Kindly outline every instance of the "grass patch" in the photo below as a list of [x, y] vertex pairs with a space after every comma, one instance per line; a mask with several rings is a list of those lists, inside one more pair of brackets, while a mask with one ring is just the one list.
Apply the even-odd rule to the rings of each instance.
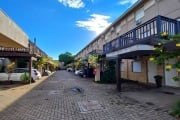
[[170, 115], [172, 115], [172, 116], [177, 118], [180, 119], [180, 100], [178, 100], [174, 106], [170, 111]]

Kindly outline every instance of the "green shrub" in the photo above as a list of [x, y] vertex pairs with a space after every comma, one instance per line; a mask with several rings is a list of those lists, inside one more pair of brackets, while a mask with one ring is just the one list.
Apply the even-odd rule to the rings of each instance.
[[178, 100], [175, 105], [170, 111], [170, 114], [175, 117], [178, 118], [180, 118], [180, 100]]
[[26, 83], [24, 84], [29, 83], [29, 73], [26, 73], [26, 72], [22, 74], [20, 78], [22, 83]]
[[101, 74], [101, 78], [100, 82], [103, 83], [116, 83], [115, 70], [115, 62], [113, 61], [109, 61], [108, 65], [104, 72]]

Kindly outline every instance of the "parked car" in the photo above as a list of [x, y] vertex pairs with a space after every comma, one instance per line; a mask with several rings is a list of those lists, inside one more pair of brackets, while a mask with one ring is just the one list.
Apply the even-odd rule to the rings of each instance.
[[51, 71], [47, 70], [45, 70], [42, 75], [45, 76], [49, 76], [51, 73]]
[[68, 72], [73, 72], [73, 68], [70, 67], [68, 68], [67, 69]]
[[50, 75], [52, 72], [49, 70], [45, 70], [45, 72], [46, 72]]
[[75, 70], [75, 75], [79, 75], [82, 71], [83, 70]]
[[88, 77], [87, 76], [87, 69], [83, 69], [85, 70], [81, 70], [78, 75], [84, 78]]
[[31, 75], [34, 80], [39, 79], [42, 77], [41, 73], [36, 69], [32, 69]]
[[[8, 80], [8, 76], [9, 76], [9, 80], [12, 81], [21, 81], [21, 77], [25, 72], [29, 73], [29, 72], [28, 68], [16, 68], [8, 73], [0, 73], [0, 81], [7, 81]], [[36, 69], [32, 69], [31, 72], [31, 78], [32, 80], [36, 80], [41, 78], [41, 76], [40, 72]]]

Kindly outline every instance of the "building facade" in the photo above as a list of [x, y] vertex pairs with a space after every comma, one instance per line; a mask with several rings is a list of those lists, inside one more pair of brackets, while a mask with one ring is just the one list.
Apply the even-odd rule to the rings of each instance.
[[[174, 35], [180, 33], [180, 0], [174, 0], [170, 1], [168, 0], [139, 0], [122, 15], [113, 23], [102, 33], [98, 36], [88, 45], [76, 55], [79, 57], [86, 56], [89, 51], [83, 51], [89, 48], [93, 43], [99, 43], [98, 45], [101, 50], [103, 45], [103, 55], [105, 55], [107, 59], [115, 59], [119, 61], [116, 65], [119, 65], [120, 69], [119, 74], [121, 78], [123, 78], [141, 82], [146, 83], [154, 83], [154, 76], [158, 74], [163, 75], [163, 85], [168, 86], [180, 87], [180, 82], [175, 82], [170, 78], [175, 74], [175, 71], [167, 71], [164, 69], [164, 65], [158, 66], [149, 61], [149, 56], [153, 54], [153, 50], [154, 46], [160, 41], [160, 35], [162, 32], [166, 32], [170, 35]], [[169, 61], [173, 62], [174, 60]]]
[[[37, 60], [37, 57], [48, 57], [46, 53], [39, 48], [34, 41], [30, 41], [29, 37], [14, 21], [4, 12], [0, 9], [0, 49], [0, 72], [5, 72], [5, 64], [1, 64], [5, 62], [3, 61], [15, 62], [16, 67], [18, 67], [18, 61], [24, 60], [26, 63], [23, 67], [29, 67], [30, 70], [32, 67], [32, 63]], [[31, 73], [31, 70], [30, 71]]]

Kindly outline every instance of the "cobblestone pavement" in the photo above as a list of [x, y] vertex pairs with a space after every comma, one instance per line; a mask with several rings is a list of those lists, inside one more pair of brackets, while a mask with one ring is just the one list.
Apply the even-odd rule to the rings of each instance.
[[167, 109], [163, 108], [160, 108], [154, 104], [150, 104], [139, 102], [133, 99], [127, 97], [116, 91], [116, 86], [111, 84], [98, 84], [91, 81], [93, 80], [81, 78], [71, 73], [64, 71], [57, 71], [51, 76], [40, 84], [32, 89], [31, 91], [22, 97], [13, 104], [6, 109], [0, 113], [0, 120], [173, 120], [173, 118], [167, 113]]

